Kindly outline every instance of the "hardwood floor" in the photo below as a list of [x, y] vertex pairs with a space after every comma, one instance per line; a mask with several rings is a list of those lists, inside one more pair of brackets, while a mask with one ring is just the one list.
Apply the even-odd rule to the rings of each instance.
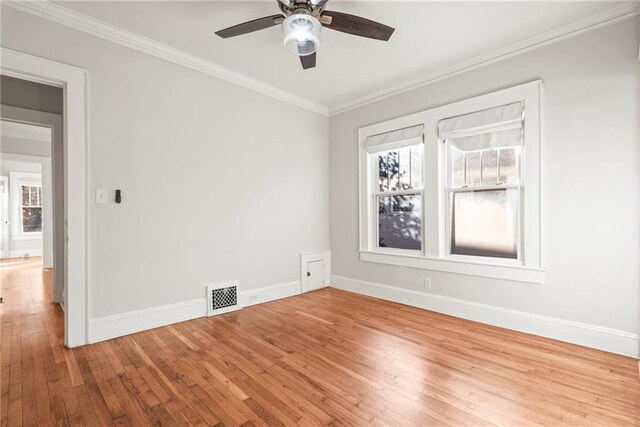
[[39, 259], [17, 264], [0, 262], [1, 293], [6, 302], [0, 305], [1, 403], [1, 426], [36, 425], [302, 425], [411, 426], [452, 425], [640, 425], [640, 385], [636, 360], [442, 315], [329, 288], [216, 317], [198, 319], [71, 350], [62, 347], [62, 312], [52, 302], [51, 273], [41, 271]]

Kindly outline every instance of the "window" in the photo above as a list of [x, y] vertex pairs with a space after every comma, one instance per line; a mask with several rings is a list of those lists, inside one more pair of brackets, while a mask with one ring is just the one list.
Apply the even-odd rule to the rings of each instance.
[[377, 153], [378, 177], [378, 189], [375, 193], [376, 203], [378, 207], [378, 247], [417, 250], [422, 250], [422, 145], [413, 145]]
[[42, 232], [42, 185], [25, 184], [21, 184], [21, 229], [22, 233], [38, 233]]
[[520, 148], [522, 144], [522, 127], [524, 108], [521, 102], [455, 117], [441, 120], [438, 125], [438, 134], [441, 142], [445, 143], [448, 156], [446, 164], [447, 186], [447, 237], [449, 254], [494, 258], [519, 259], [520, 227], [519, 210], [521, 189], [519, 168]]
[[371, 161], [372, 170], [375, 170], [371, 196], [375, 218], [372, 222], [377, 224], [375, 232], [375, 246], [379, 249], [422, 251], [422, 232], [423, 162], [423, 126], [419, 125], [371, 136], [366, 140], [366, 148]]
[[504, 90], [377, 124], [360, 129], [360, 258], [364, 261], [537, 283], [543, 282], [540, 248], [539, 81]]

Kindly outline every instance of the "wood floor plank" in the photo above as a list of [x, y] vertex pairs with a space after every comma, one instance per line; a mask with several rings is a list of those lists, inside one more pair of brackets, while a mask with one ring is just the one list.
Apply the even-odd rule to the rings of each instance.
[[39, 257], [9, 262], [0, 261], [0, 291], [6, 302], [0, 306], [0, 426], [28, 425], [207, 426], [403, 426], [426, 425], [433, 426], [640, 425], [640, 382], [636, 360], [595, 350], [481, 324], [329, 288], [252, 307], [216, 317], [202, 318], [74, 349], [63, 348], [63, 312], [52, 301], [52, 271], [42, 271]]

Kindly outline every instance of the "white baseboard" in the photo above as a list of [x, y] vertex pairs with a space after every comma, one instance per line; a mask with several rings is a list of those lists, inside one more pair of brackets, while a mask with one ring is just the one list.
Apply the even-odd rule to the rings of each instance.
[[378, 283], [364, 281], [333, 275], [331, 285], [336, 288], [379, 298], [483, 323], [554, 339], [632, 357], [638, 358], [638, 335], [633, 333], [600, 326], [534, 314], [445, 296], [410, 290]]
[[239, 301], [242, 306], [245, 307], [266, 302], [301, 294], [301, 287], [300, 282], [295, 281], [282, 284], [250, 290], [242, 291], [239, 294]]
[[134, 311], [93, 319], [90, 321], [89, 342], [93, 343], [130, 334], [196, 318], [206, 316], [206, 302], [205, 298], [192, 300]]
[[[90, 321], [89, 342], [93, 343], [184, 321], [206, 316], [206, 298], [181, 302], [97, 318]], [[239, 304], [244, 307], [300, 294], [300, 283], [297, 281], [239, 292]]]
[[21, 258], [28, 254], [30, 258], [31, 257], [42, 257], [43, 255], [43, 250], [41, 249], [25, 249], [21, 250], [13, 250], [9, 251], [8, 258]]

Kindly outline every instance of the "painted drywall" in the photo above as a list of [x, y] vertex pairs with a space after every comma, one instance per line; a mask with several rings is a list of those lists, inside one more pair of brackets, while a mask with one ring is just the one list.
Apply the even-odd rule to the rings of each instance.
[[0, 135], [0, 152], [6, 154], [10, 153], [15, 154], [20, 154], [43, 157], [51, 157], [51, 143], [49, 142], [32, 140], [28, 139], [11, 137], [4, 135]]
[[[298, 281], [300, 252], [329, 250], [328, 199], [328, 118], [211, 77], [4, 6], [2, 10], [2, 46], [89, 70], [88, 116], [89, 120], [88, 177], [91, 196], [88, 212], [90, 317], [95, 318], [202, 298], [207, 283], [238, 279], [243, 290]], [[109, 204], [95, 205], [92, 194], [96, 188], [108, 189]], [[114, 190], [122, 190], [122, 204], [114, 204]]]
[[[638, 332], [638, 295], [640, 247], [640, 195], [638, 19], [631, 19], [410, 91], [331, 117], [330, 122], [330, 208], [332, 273], [339, 276], [384, 284], [426, 293], [423, 285], [425, 276], [431, 278], [433, 294], [520, 311], [607, 327], [632, 333]], [[543, 263], [547, 270], [545, 284], [531, 284], [362, 262], [358, 255], [358, 191], [357, 128], [534, 80], [544, 78], [542, 98], [542, 228]]]
[[0, 76], [0, 95], [2, 99], [2, 104], [10, 106], [29, 109], [57, 114], [62, 114], [64, 109], [63, 100], [63, 90], [59, 88], [32, 82], [4, 75]]

